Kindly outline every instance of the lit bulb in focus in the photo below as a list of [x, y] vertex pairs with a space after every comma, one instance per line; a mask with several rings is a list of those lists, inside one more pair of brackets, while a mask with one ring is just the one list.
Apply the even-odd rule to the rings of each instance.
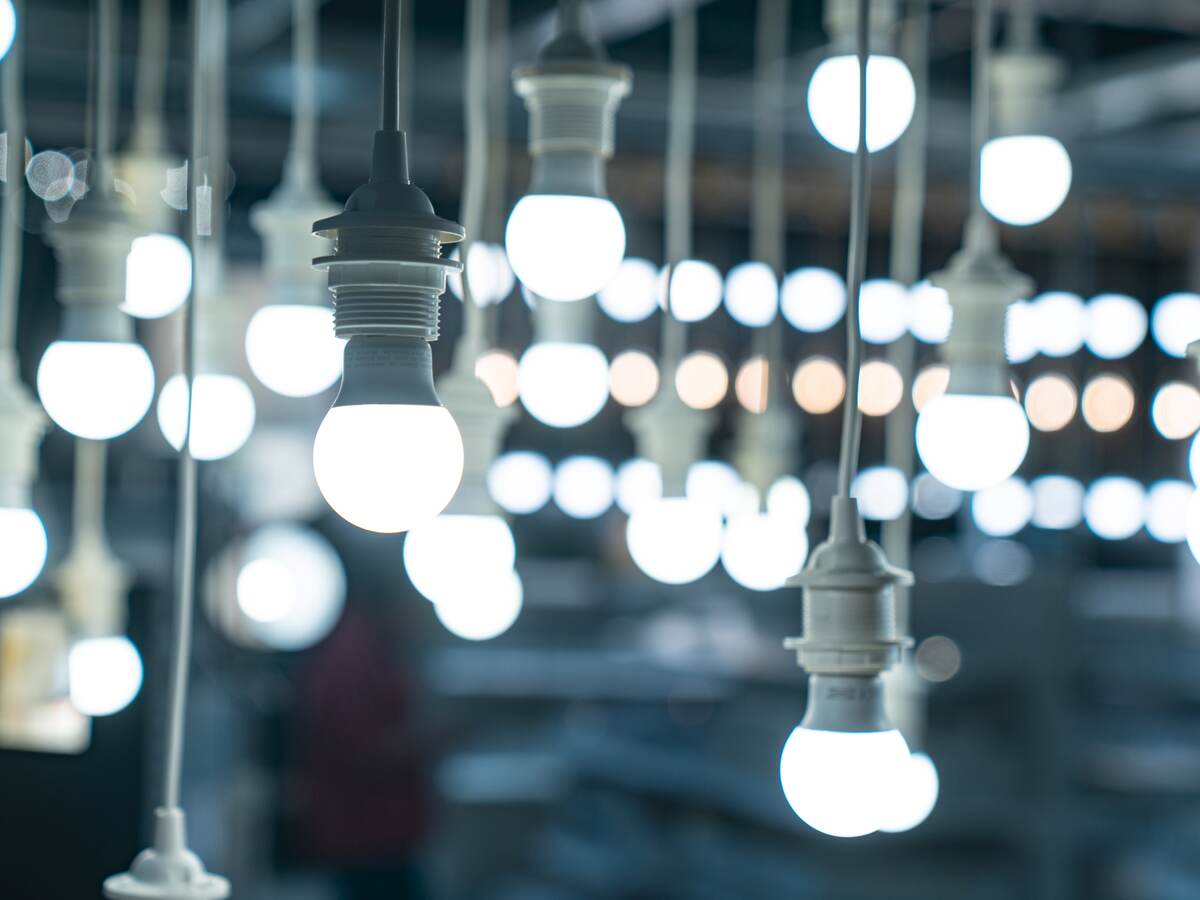
[[[192, 455], [199, 460], [208, 461], [226, 458], [239, 450], [251, 436], [256, 420], [256, 408], [251, 390], [241, 379], [231, 375], [202, 373], [196, 376], [196, 386], [192, 405], [189, 444]], [[161, 392], [157, 408], [157, 417], [162, 435], [177, 451], [182, 447], [187, 416], [187, 389], [185, 375], [177, 374], [168, 379]]]
[[178, 236], [164, 233], [152, 233], [134, 239], [126, 261], [126, 283], [125, 298], [121, 308], [126, 314], [142, 319], [157, 319], [172, 313], [186, 302], [192, 283], [192, 262], [190, 250]]
[[715, 506], [682, 497], [664, 497], [655, 501], [639, 504], [633, 511], [627, 524], [626, 541], [632, 559], [639, 569], [654, 580], [667, 584], [686, 584], [698, 580], [714, 567], [721, 555], [723, 532], [721, 514]]
[[46, 412], [60, 427], [78, 437], [96, 440], [110, 439], [127, 432], [141, 421], [151, 404], [154, 392], [154, 371], [149, 357], [141, 345], [128, 341], [89, 341], [57, 340], [48, 347], [40, 362], [37, 373], [38, 393]]
[[[815, 70], [808, 88], [808, 108], [810, 117], [817, 130], [826, 141], [844, 152], [852, 153], [857, 149], [859, 134], [859, 64], [856, 55], [846, 54], [826, 58]], [[910, 123], [915, 107], [915, 85], [911, 74], [904, 62], [894, 56], [871, 54], [867, 68], [867, 148], [871, 153], [886, 148], [899, 139]]]
[[96, 717], [115, 714], [129, 705], [140, 691], [143, 679], [143, 665], [137, 649], [126, 637], [100, 637], [80, 640], [72, 646], [68, 658], [68, 679], [71, 704], [82, 714]]
[[559, 428], [577, 427], [591, 420], [603, 409], [608, 397], [608, 362], [602, 351], [593, 344], [549, 341], [533, 343], [520, 358], [518, 373], [518, 391], [522, 403], [531, 415], [544, 424]]
[[1020, 404], [1010, 396], [991, 396], [945, 393], [929, 401], [919, 414], [916, 427], [916, 444], [922, 462], [932, 475], [945, 485], [964, 491], [977, 491], [999, 484], [1013, 474], [1024, 460], [1029, 444], [1029, 424]]
[[7, 598], [22, 592], [34, 582], [43, 570], [47, 556], [47, 535], [41, 519], [33, 509], [0, 507], [0, 598]]
[[515, 564], [515, 545], [509, 524], [499, 515], [471, 515], [443, 514], [409, 531], [404, 540], [403, 561], [408, 576], [416, 590], [433, 603], [465, 601], [480, 594], [496, 579], [505, 577]]
[[991, 139], [984, 147], [981, 155], [980, 194], [983, 205], [994, 217], [1010, 225], [1027, 226], [1043, 221], [1059, 209], [1069, 193], [1072, 180], [1071, 160], [1064, 146], [1055, 138], [1044, 135], [1013, 135]]
[[807, 556], [808, 542], [804, 526], [793, 517], [768, 513], [752, 512], [732, 517], [726, 524], [720, 558], [724, 568], [733, 580], [745, 588], [758, 591], [776, 590], [784, 586], [785, 581], [801, 569]]
[[890, 833], [901, 833], [918, 827], [929, 817], [936, 805], [939, 794], [939, 775], [932, 760], [926, 753], [914, 752], [910, 757], [895, 785], [887, 811], [879, 830]]
[[336, 383], [341, 374], [344, 341], [336, 337], [333, 330], [331, 310], [325, 306], [298, 304], [272, 304], [262, 307], [254, 314], [247, 328], [245, 346], [247, 360], [254, 375], [268, 389], [287, 397], [309, 397], [326, 390]]

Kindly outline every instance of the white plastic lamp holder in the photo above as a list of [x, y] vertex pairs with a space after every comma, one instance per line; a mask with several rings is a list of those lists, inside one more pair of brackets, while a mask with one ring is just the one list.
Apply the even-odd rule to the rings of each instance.
[[224, 877], [207, 872], [202, 862], [187, 846], [185, 815], [179, 808], [160, 808], [155, 811], [155, 833], [153, 845], [137, 856], [128, 872], [109, 877], [103, 885], [104, 896], [110, 900], [221, 900], [230, 896], [231, 885]]
[[630, 92], [632, 77], [629, 67], [608, 61], [602, 48], [583, 33], [581, 0], [561, 0], [559, 35], [544, 48], [535, 64], [514, 69], [513, 88], [525, 101], [530, 115], [529, 148], [532, 159], [531, 183], [525, 196], [515, 205], [506, 229], [506, 247], [515, 275], [534, 293], [549, 300], [570, 301], [592, 296], [607, 284], [625, 255], [625, 227], [619, 212], [606, 195], [605, 168], [614, 151], [615, 114], [620, 100]]
[[341, 390], [318, 432], [314, 446], [314, 472], [322, 494], [339, 515], [366, 530], [388, 533], [401, 532], [442, 512], [457, 490], [463, 470], [463, 446], [459, 431], [434, 390], [430, 343], [439, 337], [439, 303], [449, 271], [462, 269], [459, 262], [441, 257], [442, 244], [462, 241], [465, 230], [458, 224], [436, 216], [428, 198], [409, 178], [405, 134], [399, 131], [376, 132], [371, 180], [353, 193], [341, 214], [314, 223], [314, 233], [334, 241], [334, 253], [314, 260], [314, 265], [328, 273], [336, 335], [346, 340]]
[[[780, 400], [782, 387], [773, 380], [766, 409], [759, 413], [743, 410], [739, 414], [731, 461], [745, 480], [755, 488], [764, 503], [770, 488], [781, 478], [791, 473], [798, 459], [801, 431], [798, 417]], [[774, 379], [773, 372], [768, 375]]]

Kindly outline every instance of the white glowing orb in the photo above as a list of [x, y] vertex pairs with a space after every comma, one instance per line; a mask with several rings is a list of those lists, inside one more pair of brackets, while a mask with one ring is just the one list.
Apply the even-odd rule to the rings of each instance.
[[779, 283], [771, 267], [762, 262], [750, 261], [735, 266], [727, 274], [725, 280], [725, 305], [728, 312], [737, 322], [748, 327], [761, 327], [770, 323], [775, 317], [779, 304]]
[[1097, 480], [1090, 485], [1086, 493], [1084, 503], [1084, 518], [1089, 529], [1100, 538], [1107, 540], [1122, 540], [1134, 536], [1145, 523], [1145, 492], [1141, 484], [1130, 478], [1122, 476], [1109, 476]]
[[812, 503], [808, 489], [799, 478], [792, 476], [782, 476], [768, 490], [766, 500], [766, 509], [769, 514], [787, 519], [802, 529], [806, 527], [811, 517]]
[[1046, 356], [1057, 357], [1066, 357], [1081, 349], [1086, 339], [1088, 326], [1087, 313], [1083, 300], [1077, 294], [1061, 291], [1044, 292], [1031, 302], [1031, 306], [1038, 350]]
[[994, 537], [1005, 537], [1015, 534], [1026, 526], [1032, 519], [1035, 503], [1033, 493], [1029, 486], [1020, 478], [1012, 477], [996, 485], [977, 492], [972, 499], [971, 512], [976, 526], [982, 533]]
[[629, 257], [623, 260], [612, 278], [597, 294], [598, 305], [611, 318], [618, 322], [629, 323], [642, 321], [648, 317], [658, 308], [659, 268], [646, 259]]
[[860, 294], [859, 320], [863, 339], [869, 343], [886, 344], [896, 340], [907, 332], [910, 322], [910, 299], [908, 290], [901, 284], [890, 279], [872, 279], [863, 283]]
[[329, 389], [341, 378], [345, 340], [337, 338], [334, 333], [331, 308], [322, 306], [291, 304], [272, 304], [260, 308], [250, 320], [245, 337], [245, 349], [248, 362], [255, 377], [268, 389], [286, 397], [308, 397]]
[[141, 658], [135, 646], [126, 637], [103, 637], [80, 640], [71, 647], [68, 657], [68, 683], [71, 703], [81, 714], [97, 717], [115, 714], [128, 706], [139, 693], [143, 680], [143, 667]]
[[122, 310], [133, 317], [144, 319], [157, 319], [172, 313], [186, 301], [192, 285], [192, 259], [188, 246], [178, 236], [162, 233], [155, 233], [135, 238], [126, 261], [126, 292]]
[[154, 395], [154, 371], [149, 357], [141, 345], [130, 342], [85, 342], [60, 340], [52, 343], [43, 356], [37, 372], [37, 388], [44, 410], [59, 426], [78, 437], [99, 440], [114, 438], [128, 431], [140, 422], [149, 408]]
[[[504, 301], [511, 293], [515, 284], [515, 277], [503, 247], [492, 243], [473, 242], [470, 246], [466, 272], [474, 303], [478, 306], [493, 305]], [[461, 272], [449, 272], [447, 278], [447, 285], [452, 294], [459, 300], [463, 299]], [[457, 247], [451, 258], [460, 258]]]
[[604, 353], [593, 344], [557, 342], [543, 342], [531, 345], [520, 358], [518, 373], [518, 391], [522, 404], [535, 419], [551, 427], [572, 428], [590, 421], [603, 409], [609, 396], [608, 363]]
[[1160, 298], [1155, 304], [1151, 313], [1151, 332], [1155, 341], [1165, 354], [1178, 358], [1185, 358], [1188, 344], [1200, 338], [1200, 295], [1189, 293], [1173, 293]]
[[860, 512], [865, 519], [877, 521], [886, 521], [898, 518], [905, 510], [908, 500], [908, 480], [899, 469], [889, 466], [874, 466], [862, 470], [855, 478], [851, 488], [851, 495], [857, 499]]
[[931, 399], [917, 417], [916, 444], [921, 459], [928, 471], [946, 485], [965, 491], [976, 491], [998, 484], [1013, 474], [1024, 460], [1029, 444], [1029, 424], [1021, 405], [1011, 397], [955, 394], [946, 393]]
[[827, 835], [847, 838], [863, 836], [875, 832], [889, 819], [896, 787], [909, 765], [910, 752], [898, 730], [852, 733], [825, 731], [796, 727], [785, 744], [780, 759], [780, 780], [786, 799], [796, 815], [812, 828]]
[[1001, 221], [1012, 225], [1027, 226], [1043, 221], [1059, 209], [1069, 193], [1072, 180], [1072, 164], [1068, 153], [1059, 140], [1045, 135], [1016, 135], [991, 139], [984, 147], [981, 156], [981, 199], [988, 212]]
[[1188, 508], [1195, 490], [1190, 482], [1174, 479], [1165, 479], [1150, 485], [1146, 495], [1145, 528], [1152, 538], [1163, 543], [1179, 543], [1186, 539]]
[[509, 630], [519, 617], [523, 606], [523, 586], [519, 575], [515, 570], [511, 570], [491, 580], [469, 596], [434, 603], [434, 610], [441, 624], [455, 636], [466, 640], [481, 641], [494, 639]]
[[950, 305], [947, 292], [942, 288], [937, 287], [927, 280], [923, 280], [912, 287], [909, 292], [909, 310], [910, 314], [909, 329], [913, 336], [924, 343], [935, 344], [944, 343], [948, 337], [952, 326], [953, 311]]
[[434, 603], [458, 601], [473, 593], [480, 584], [505, 575], [515, 565], [516, 549], [511, 529], [506, 521], [498, 515], [467, 515], [443, 514], [410, 530], [404, 538], [403, 562], [410, 581], [419, 593]]
[[17, 23], [15, 10], [11, 0], [0, 0], [0, 61], [6, 56], [15, 38]]
[[529, 515], [543, 508], [550, 499], [553, 485], [553, 470], [548, 460], [540, 454], [530, 451], [513, 451], [501, 455], [490, 465], [487, 478], [489, 494], [496, 503], [508, 512], [517, 515]]
[[[854, 55], [841, 55], [826, 59], [815, 69], [807, 93], [809, 115], [816, 129], [825, 140], [844, 152], [855, 152], [859, 139], [859, 61]], [[912, 118], [915, 106], [915, 87], [909, 68], [896, 57], [872, 54], [869, 58], [867, 68], [867, 148], [872, 153], [893, 144], [906, 130]]]
[[807, 556], [808, 541], [805, 529], [789, 516], [752, 512], [733, 517], [727, 523], [720, 557], [724, 569], [735, 582], [748, 589], [758, 591], [770, 591], [782, 588], [786, 580], [800, 571]]
[[[705, 319], [715, 311], [721, 303], [724, 283], [718, 269], [708, 261], [694, 259], [680, 261], [674, 268], [670, 288], [671, 311], [681, 322], [695, 322]], [[660, 273], [658, 284], [658, 303], [665, 309], [666, 266]]]
[[34, 582], [43, 570], [47, 556], [47, 536], [42, 520], [32, 509], [0, 507], [0, 598], [7, 598], [22, 592]]
[[569, 517], [577, 519], [592, 519], [604, 514], [613, 505], [615, 494], [615, 477], [612, 465], [596, 456], [571, 456], [560, 462], [555, 470], [553, 497], [557, 506]]
[[626, 461], [619, 466], [616, 473], [615, 492], [615, 500], [618, 507], [627, 515], [632, 513], [635, 508], [645, 503], [657, 500], [662, 497], [662, 478], [658, 465], [646, 459], [635, 458]]
[[[191, 413], [190, 450], [196, 459], [208, 461], [225, 458], [239, 450], [249, 438], [254, 428], [256, 413], [254, 398], [248, 386], [235, 375], [197, 374]], [[187, 390], [185, 376], [176, 373], [163, 385], [157, 408], [158, 423], [163, 436], [178, 451], [182, 446], [187, 416]]]
[[939, 794], [939, 776], [932, 759], [925, 753], [916, 752], [911, 754], [908, 762], [893, 789], [886, 814], [878, 830], [888, 833], [902, 833], [916, 828], [926, 820], [936, 806]]
[[[730, 464], [716, 460], [702, 460], [694, 463], [689, 467], [685, 482], [685, 496], [689, 499], [717, 509], [725, 517], [744, 511], [747, 497], [746, 492], [747, 486], [735, 468]], [[757, 503], [751, 503], [751, 509], [755, 508]]]
[[1037, 328], [1036, 317], [1029, 301], [1019, 300], [1009, 305], [1005, 319], [1005, 351], [1008, 361], [1015, 364], [1025, 362], [1033, 358], [1038, 352]]
[[962, 492], [944, 484], [926, 472], [916, 476], [912, 482], [911, 491], [913, 512], [919, 517], [929, 520], [943, 520], [955, 514], [961, 508], [963, 497]]
[[1085, 490], [1081, 482], [1068, 476], [1058, 475], [1042, 475], [1031, 482], [1034, 503], [1031, 521], [1035, 527], [1051, 530], [1070, 530], [1082, 522]]
[[686, 584], [698, 580], [714, 568], [720, 556], [723, 537], [723, 525], [719, 509], [708, 504], [684, 498], [670, 497], [637, 506], [627, 522], [626, 542], [633, 561], [641, 571], [653, 579], [665, 584]]
[[1141, 346], [1148, 332], [1149, 317], [1145, 308], [1134, 298], [1119, 294], [1101, 294], [1090, 299], [1087, 304], [1087, 348], [1099, 358], [1112, 360], [1125, 358]]
[[310, 529], [290, 524], [272, 524], [260, 528], [247, 538], [241, 551], [241, 566], [236, 583], [236, 599], [253, 636], [271, 649], [290, 651], [305, 649], [323, 639], [334, 627], [341, 615], [346, 595], [346, 575], [340, 556], [325, 538]]
[[451, 500], [461, 481], [464, 462], [462, 437], [450, 413], [441, 406], [370, 404], [333, 407], [326, 415], [318, 431], [313, 448], [314, 473], [322, 495], [338, 515], [362, 529], [382, 533], [404, 532], [439, 515]]
[[838, 322], [844, 314], [847, 306], [847, 289], [842, 276], [828, 269], [809, 267], [794, 270], [785, 277], [781, 291], [781, 310], [786, 320], [797, 330], [810, 333], [825, 331]]
[[509, 262], [518, 279], [537, 296], [556, 301], [572, 301], [592, 296], [605, 286], [615, 273], [624, 255], [626, 237], [624, 223], [618, 210], [609, 199], [568, 195], [527, 195], [517, 202], [508, 221], [505, 239]]

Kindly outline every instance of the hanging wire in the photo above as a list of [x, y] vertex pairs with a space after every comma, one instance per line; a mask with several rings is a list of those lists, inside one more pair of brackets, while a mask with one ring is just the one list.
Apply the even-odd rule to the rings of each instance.
[[[0, 66], [0, 99], [2, 103], [7, 144], [6, 162], [7, 180], [3, 203], [3, 219], [0, 223], [0, 361], [11, 356], [15, 367], [17, 322], [22, 264], [23, 218], [25, 198], [25, 113], [22, 96], [24, 27], [19, 27], [6, 58]], [[24, 0], [14, 0], [14, 9], [18, 22], [24, 23]]]
[[106, 488], [105, 474], [107, 457], [107, 442], [78, 438], [75, 442], [75, 481], [73, 493], [72, 526], [72, 546], [105, 545], [104, 515]]
[[380, 130], [385, 131], [399, 131], [401, 123], [400, 83], [401, 79], [400, 44], [402, 34], [401, 21], [402, 10], [400, 0], [383, 0], [382, 69], [381, 100], [381, 121]]
[[971, 230], [977, 230], [983, 224], [990, 222], [982, 204], [981, 187], [982, 151], [990, 135], [991, 102], [989, 81], [991, 68], [993, 17], [993, 0], [975, 0], [975, 12], [973, 45], [971, 147], [971, 189], [970, 212], [967, 225], [969, 238]]
[[92, 180], [92, 189], [111, 190], [111, 178], [109, 174], [110, 157], [114, 147], [116, 120], [117, 41], [119, 22], [119, 11], [118, 0], [98, 0], [96, 27], [95, 60], [95, 95], [93, 107], [93, 124], [95, 176]]
[[317, 131], [319, 111], [318, 84], [318, 37], [316, 0], [293, 0], [293, 29], [292, 64], [294, 88], [290, 143], [286, 165], [286, 177], [292, 184], [308, 186], [315, 184], [317, 169]]
[[847, 269], [847, 384], [844, 405], [838, 473], [838, 495], [848, 498], [857, 469], [862, 425], [862, 417], [858, 404], [862, 344], [859, 317], [860, 292], [864, 277], [867, 251], [870, 186], [869, 180], [870, 164], [867, 146], [868, 98], [867, 74], [869, 54], [870, 0], [858, 0], [858, 17], [856, 33], [856, 47], [859, 74], [858, 121], [858, 141], [852, 169], [850, 239]]
[[[461, 218], [466, 233], [459, 250], [463, 268], [461, 280], [464, 317], [463, 342], [471, 356], [481, 350], [482, 331], [484, 326], [482, 309], [475, 301], [468, 275], [467, 263], [475, 237], [482, 228], [486, 192], [488, 136], [488, 0], [468, 0], [466, 20], [466, 75], [464, 79], [465, 157]], [[472, 360], [464, 360], [473, 368]]]
[[[182, 339], [183, 374], [187, 386], [183, 437], [179, 453], [178, 490], [176, 535], [176, 591], [174, 643], [171, 660], [162, 805], [166, 809], [178, 808], [179, 804], [192, 638], [198, 505], [197, 490], [197, 465], [190, 448], [192, 417], [192, 388], [195, 378], [195, 353], [198, 286], [206, 272], [198, 265], [193, 274], [192, 291], [186, 303]], [[203, 131], [205, 106], [203, 36], [205, 25], [203, 12], [210, 0], [191, 0], [192, 84], [191, 159], [187, 167], [188, 187], [187, 230], [193, 258], [197, 258], [201, 243], [197, 225], [197, 170]]]
[[164, 141], [162, 114], [168, 66], [167, 50], [169, 37], [169, 9], [167, 0], [142, 0], [140, 9], [138, 53], [134, 105], [133, 146], [142, 153], [151, 154], [162, 152]]
[[[511, 91], [508, 40], [509, 0], [493, 0], [488, 6], [490, 30], [488, 53], [488, 173], [485, 183], [486, 198], [481, 236], [503, 245], [506, 220], [509, 211], [508, 198], [509, 175], [508, 114]], [[496, 347], [499, 341], [502, 304], [493, 302], [483, 309], [484, 319], [484, 347]]]

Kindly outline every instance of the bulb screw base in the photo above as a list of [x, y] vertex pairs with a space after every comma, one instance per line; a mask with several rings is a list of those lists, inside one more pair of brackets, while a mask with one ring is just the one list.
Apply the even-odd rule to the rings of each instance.
[[59, 269], [57, 298], [67, 308], [118, 308], [124, 303], [126, 287], [126, 260], [137, 232], [118, 197], [110, 192], [95, 188], [76, 205], [67, 221], [49, 230], [46, 239], [54, 251]]
[[806, 713], [800, 727], [815, 730], [845, 733], [858, 733], [888, 731], [894, 727], [887, 713], [883, 680], [877, 675], [871, 676], [814, 674], [809, 677], [808, 689], [809, 695]]
[[112, 876], [104, 881], [103, 894], [109, 900], [223, 900], [231, 895], [230, 883], [221, 876], [208, 873], [200, 859], [187, 848], [184, 812], [177, 808], [159, 808], [155, 813], [155, 834], [153, 846], [139, 854], [128, 872]]
[[434, 387], [432, 372], [432, 351], [428, 342], [420, 338], [372, 335], [353, 336], [344, 347], [342, 385], [333, 406], [375, 405], [441, 405]]

